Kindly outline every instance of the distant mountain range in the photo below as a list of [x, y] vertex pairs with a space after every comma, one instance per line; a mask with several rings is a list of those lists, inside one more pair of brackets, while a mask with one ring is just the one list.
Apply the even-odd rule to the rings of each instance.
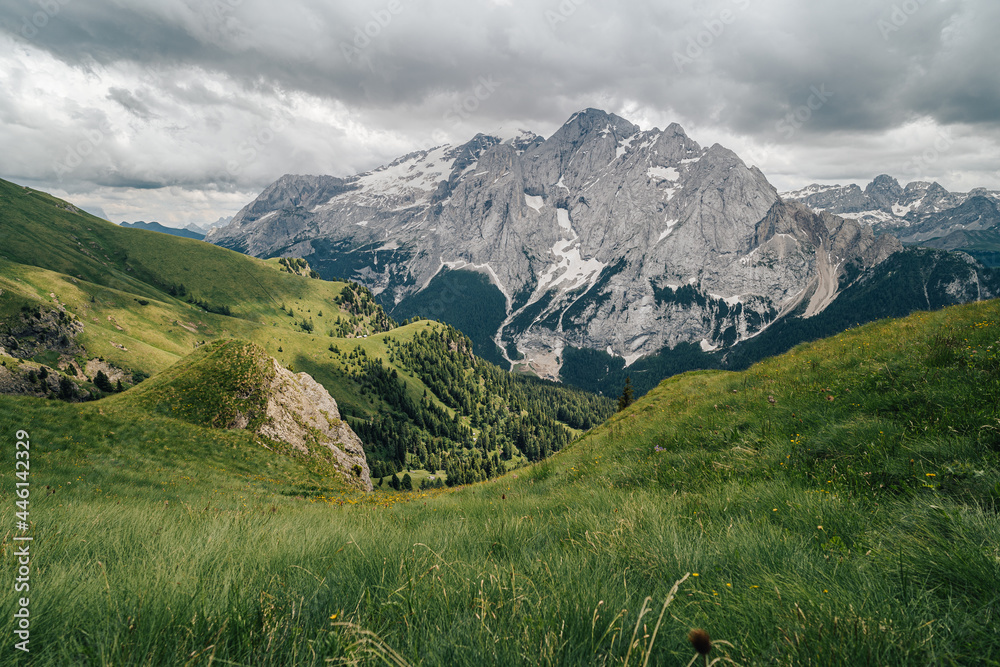
[[[365, 284], [396, 319], [417, 315], [443, 319], [471, 336], [478, 355], [553, 379], [578, 378], [603, 367], [605, 380], [637, 360], [684, 356], [677, 369], [715, 363], [736, 346], [742, 349], [780, 322], [812, 319], [829, 308], [847, 288], [873, 275], [873, 269], [904, 248], [893, 235], [875, 233], [870, 224], [782, 199], [760, 171], [720, 145], [701, 147], [678, 125], [644, 131], [621, 117], [589, 108], [574, 115], [548, 140], [524, 130], [510, 136], [478, 135], [467, 143], [412, 153], [378, 169], [351, 177], [284, 175], [238, 213], [229, 225], [208, 234], [206, 241], [260, 257], [301, 256], [324, 278], [347, 278]], [[935, 257], [920, 253], [907, 260], [922, 266], [955, 266], [957, 281], [988, 285], [975, 265], [942, 263]], [[601, 377], [590, 377], [580, 385], [603, 387]], [[891, 277], [879, 284], [892, 290]]]
[[205, 233], [185, 228], [183, 229], [165, 226], [157, 222], [152, 222], [138, 221], [131, 223], [123, 222], [119, 224], [123, 227], [153, 231], [180, 237], [201, 240], [205, 239]]
[[803, 203], [815, 211], [823, 211], [870, 224], [877, 233], [889, 233], [898, 237], [904, 244], [949, 250], [961, 250], [992, 266], [1000, 266], [1000, 192], [979, 188], [966, 193], [951, 193], [937, 183], [912, 182], [903, 187], [890, 175], [880, 175], [862, 190], [858, 185], [814, 185], [792, 192], [782, 193], [782, 198]]
[[123, 221], [120, 226], [158, 232], [186, 238], [191, 238], [199, 240], [203, 240], [210, 231], [215, 228], [227, 225], [232, 219], [232, 217], [220, 217], [213, 225], [207, 226], [198, 225], [194, 223], [190, 223], [183, 228], [177, 228], [163, 225], [157, 222], [136, 221], [131, 223]]

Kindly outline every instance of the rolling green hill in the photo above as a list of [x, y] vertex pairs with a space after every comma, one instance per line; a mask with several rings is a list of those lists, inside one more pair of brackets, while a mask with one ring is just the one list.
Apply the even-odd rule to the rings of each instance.
[[[64, 402], [0, 396], [0, 433], [31, 432], [31, 547], [38, 560], [32, 585], [32, 651], [23, 664], [158, 664], [317, 665], [328, 664], [686, 664], [695, 653], [685, 639], [690, 628], [704, 627], [715, 641], [710, 655], [746, 664], [990, 665], [1000, 663], [1000, 639], [993, 623], [1000, 608], [1000, 302], [990, 301], [864, 325], [737, 372], [699, 371], [667, 379], [636, 403], [550, 458], [493, 480], [442, 492], [358, 494], [329, 485], [314, 463], [266, 452], [239, 430], [206, 439], [200, 426], [139, 410], [135, 401]], [[13, 456], [0, 468], [2, 516], [13, 522]], [[12, 646], [14, 600], [4, 597], [0, 645]], [[0, 575], [13, 582], [16, 563], [8, 554]], [[393, 357], [420, 353], [391, 345]], [[1, 544], [5, 555], [14, 548], [9, 532]]]
[[[0, 369], [0, 392], [79, 399], [109, 394], [107, 385], [98, 388], [97, 373], [103, 373], [115, 388], [127, 389], [141, 379], [164, 371], [207, 343], [233, 338], [253, 342], [294, 372], [308, 372], [330, 392], [354, 428], [361, 431], [378, 477], [408, 468], [452, 469], [461, 478], [482, 479], [559, 449], [571, 439], [575, 429], [591, 427], [611, 414], [612, 401], [526, 379], [496, 379], [507, 374], [482, 361], [458, 359], [449, 347], [469, 349], [469, 341], [453, 329], [425, 320], [397, 327], [367, 289], [354, 284], [322, 281], [302, 259], [278, 258], [262, 261], [198, 241], [113, 225], [46, 194], [0, 180], [0, 347], [8, 352]], [[435, 332], [440, 342], [420, 352], [420, 367], [409, 366], [399, 348]], [[435, 372], [462, 366], [442, 383]], [[485, 393], [480, 389], [487, 376], [493, 379]]]

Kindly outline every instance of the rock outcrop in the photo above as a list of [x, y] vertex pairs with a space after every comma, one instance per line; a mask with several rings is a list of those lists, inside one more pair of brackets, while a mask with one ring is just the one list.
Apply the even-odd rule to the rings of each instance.
[[367, 491], [373, 488], [362, 442], [340, 415], [337, 404], [324, 387], [306, 373], [291, 373], [257, 344], [239, 340], [223, 340], [207, 344], [176, 364], [132, 389], [108, 400], [126, 402], [151, 412], [211, 428], [244, 429], [257, 434], [273, 445], [282, 444], [301, 454], [324, 459], [334, 464], [349, 484]]
[[361, 440], [341, 417], [337, 404], [325, 388], [306, 373], [295, 374], [281, 366], [271, 357], [274, 372], [270, 384], [265, 412], [266, 418], [257, 431], [262, 436], [291, 445], [294, 449], [306, 454], [332, 456], [349, 481], [368, 491], [372, 490], [370, 472]]

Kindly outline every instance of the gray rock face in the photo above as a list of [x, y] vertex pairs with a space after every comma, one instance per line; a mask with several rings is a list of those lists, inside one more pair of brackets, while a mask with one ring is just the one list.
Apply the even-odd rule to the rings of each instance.
[[[895, 179], [887, 175], [879, 175], [862, 191], [857, 185], [833, 186], [812, 185], [797, 191], [782, 193], [782, 198], [800, 202], [815, 211], [825, 211], [872, 225], [878, 232], [895, 234], [905, 243], [918, 243], [929, 239], [944, 237], [954, 232], [998, 228], [1000, 217], [989, 210], [987, 204], [1000, 202], [1000, 193], [978, 188], [968, 193], [951, 193], [939, 184], [916, 181], [901, 187]], [[969, 203], [977, 198], [976, 213], [970, 214]]]
[[881, 210], [885, 210], [891, 212], [893, 205], [897, 203], [902, 199], [904, 192], [895, 178], [884, 174], [875, 178], [866, 188], [864, 193], [865, 197]]
[[968, 237], [968, 232], [978, 232], [989, 231], [1000, 232], [1000, 206], [997, 199], [986, 195], [971, 195], [960, 205], [942, 212], [929, 214], [920, 221], [909, 226], [904, 232], [903, 237], [904, 241], [945, 249], [964, 247], [960, 245], [953, 245], [949, 248], [948, 243], [957, 243], [960, 238]]
[[821, 311], [835, 296], [847, 263], [871, 267], [900, 246], [892, 239], [876, 240], [869, 227], [782, 202], [762, 173], [719, 144], [703, 149], [677, 125], [645, 131], [617, 116], [590, 109], [575, 114], [547, 141], [528, 132], [510, 139], [480, 135], [461, 147], [444, 146], [407, 155], [378, 170], [343, 179], [326, 176], [283, 176], [237, 215], [229, 226], [212, 232], [206, 240], [262, 257], [281, 255], [305, 257], [324, 277], [347, 277], [369, 286], [389, 308], [425, 288], [443, 267], [484, 272], [506, 299], [506, 318], [494, 336], [500, 348], [523, 355], [542, 376], [558, 378], [560, 352], [567, 345], [605, 350], [631, 361], [665, 347], [692, 341], [709, 350], [754, 336], [803, 302], [812, 313]]
[[349, 482], [369, 491], [373, 489], [369, 469], [361, 440], [341, 417], [337, 404], [324, 387], [306, 373], [295, 374], [281, 366], [275, 359], [270, 358], [274, 373], [268, 392], [266, 411], [267, 419], [258, 431], [263, 436], [286, 443], [302, 453], [333, 457]]

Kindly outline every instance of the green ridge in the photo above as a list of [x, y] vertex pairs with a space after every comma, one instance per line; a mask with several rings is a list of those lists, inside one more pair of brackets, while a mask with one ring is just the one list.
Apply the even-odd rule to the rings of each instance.
[[[711, 655], [744, 664], [918, 665], [998, 663], [1000, 643], [993, 621], [1000, 610], [1000, 518], [1000, 302], [990, 301], [871, 324], [793, 350], [742, 372], [700, 371], [671, 378], [552, 458], [487, 483], [423, 494], [380, 491], [366, 498], [303, 479], [293, 497], [292, 470], [272, 474], [262, 450], [240, 449], [240, 434], [226, 432], [211, 448], [186, 435], [205, 429], [157, 416], [140, 426], [113, 402], [73, 405], [0, 396], [0, 432], [32, 431], [32, 547], [40, 558], [30, 664], [326, 664], [326, 659], [357, 664], [686, 664], [695, 653], [684, 639], [691, 628], [704, 627], [716, 642]], [[12, 459], [7, 458], [0, 507], [13, 508]], [[0, 635], [6, 647], [14, 642], [9, 619]], [[11, 620], [14, 600], [8, 595], [0, 611]], [[0, 569], [13, 581], [15, 564], [10, 557]]]
[[[477, 373], [452, 375], [449, 388], [433, 382], [428, 368], [452, 365], [451, 351], [439, 346], [414, 369], [389, 352], [389, 345], [408, 345], [418, 333], [447, 331], [451, 344], [468, 347], [464, 336], [437, 323], [421, 320], [398, 328], [368, 290], [356, 284], [321, 281], [303, 259], [276, 258], [263, 261], [202, 242], [116, 226], [43, 193], [0, 181], [0, 234], [11, 241], [0, 250], [0, 346], [15, 339], [34, 313], [58, 313], [83, 329], [72, 337], [84, 353], [47, 349], [32, 362], [11, 361], [23, 378], [38, 373], [35, 363], [46, 361], [51, 370], [64, 372], [60, 380], [79, 384], [78, 394], [99, 395], [93, 378], [69, 372], [71, 364], [82, 370], [88, 360], [98, 358], [126, 372], [123, 388], [128, 388], [132, 377], [155, 376], [210, 343], [235, 339], [252, 343], [293, 371], [309, 373], [329, 391], [350, 423], [364, 435], [373, 467], [397, 470], [443, 463], [450, 456], [453, 469], [491, 476], [564, 446], [580, 423], [595, 424], [610, 414], [610, 403], [572, 389], [555, 393], [536, 384], [520, 383], [516, 393], [507, 385], [494, 384], [497, 401], [449, 402], [442, 393], [454, 391], [477, 396], [482, 373], [501, 373], [493, 367], [477, 366]], [[210, 402], [200, 408], [197, 401], [185, 417], [204, 424], [204, 417], [225, 421], [226, 412]], [[475, 414], [487, 408], [495, 415], [510, 415], [490, 422], [492, 437], [478, 440], [484, 420]], [[51, 386], [32, 385], [38, 395], [61, 396], [60, 385], [53, 380]], [[215, 373], [220, 384], [235, 382], [222, 362]], [[183, 388], [199, 396], [210, 390], [194, 379]], [[491, 452], [503, 457], [504, 463], [483, 467]], [[184, 402], [179, 399], [169, 406], [175, 414]], [[539, 438], [526, 448], [528, 434]], [[560, 401], [573, 409], [560, 412]], [[398, 427], [385, 428], [386, 419]]]

